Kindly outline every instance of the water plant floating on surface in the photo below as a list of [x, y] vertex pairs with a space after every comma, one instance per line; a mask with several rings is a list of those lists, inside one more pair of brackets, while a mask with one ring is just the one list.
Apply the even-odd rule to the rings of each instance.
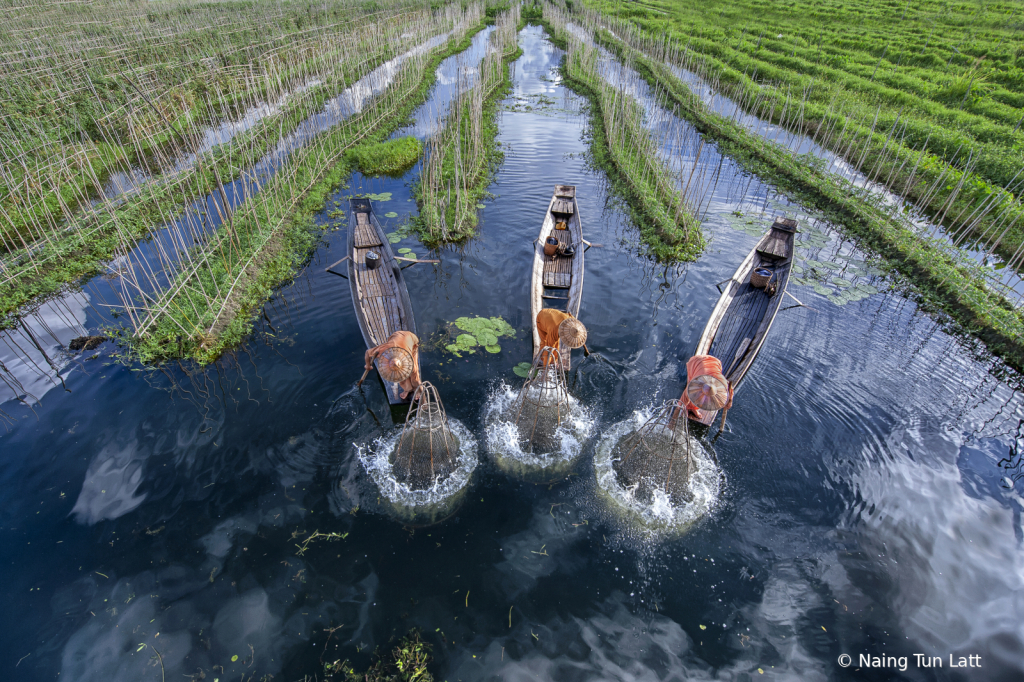
[[462, 357], [462, 353], [474, 354], [480, 346], [489, 353], [497, 354], [501, 351], [499, 339], [504, 337], [515, 338], [516, 330], [501, 317], [484, 318], [480, 317], [460, 317], [446, 327], [444, 339], [450, 339], [454, 338], [454, 342], [444, 344], [444, 349], [457, 357]]

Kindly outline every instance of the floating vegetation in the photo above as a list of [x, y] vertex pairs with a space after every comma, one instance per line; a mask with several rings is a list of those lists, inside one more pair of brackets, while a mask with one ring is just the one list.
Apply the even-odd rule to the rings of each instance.
[[502, 158], [495, 141], [498, 130], [496, 122], [497, 101], [510, 87], [508, 64], [518, 52], [518, 30], [520, 19], [520, 7], [516, 4], [496, 18], [496, 28], [489, 38], [488, 50], [473, 86], [453, 103], [440, 131], [430, 140], [422, 173], [415, 192], [420, 209], [418, 224], [421, 239], [428, 244], [459, 241], [473, 235], [478, 221], [479, 199], [485, 195], [492, 171]]
[[639, 103], [622, 89], [609, 85], [598, 71], [599, 54], [596, 46], [584, 44], [575, 34], [565, 30], [565, 18], [557, 10], [550, 13], [545, 5], [545, 15], [555, 29], [567, 42], [568, 48], [563, 70], [568, 85], [589, 99], [595, 108], [592, 152], [596, 160], [606, 168], [627, 197], [637, 216], [636, 222], [642, 238], [652, 255], [661, 261], [692, 260], [705, 248], [699, 219], [686, 195], [690, 185], [681, 188], [676, 176], [658, 155], [665, 140], [656, 140], [644, 125], [645, 113]]
[[385, 655], [375, 655], [372, 664], [365, 672], [359, 674], [347, 660], [337, 660], [324, 663], [324, 682], [433, 682], [434, 678], [426, 668], [432, 663], [432, 645], [421, 640], [420, 632], [414, 628]]
[[513, 372], [518, 376], [525, 378], [529, 377], [532, 365], [528, 362], [522, 362], [513, 367]]
[[[374, 71], [418, 46], [427, 46], [460, 27], [466, 14], [461, 7], [436, 11], [403, 0], [384, 7], [354, 3], [325, 9], [256, 0], [244, 16], [172, 0], [155, 7], [117, 0], [84, 6], [55, 5], [43, 12], [12, 12], [0, 42], [2, 80], [17, 94], [7, 104], [3, 190], [0, 194], [0, 314], [12, 316], [23, 304], [58, 292], [62, 286], [102, 272], [105, 262], [136, 250], [137, 241], [153, 235], [162, 242], [153, 251], [179, 259], [173, 252], [203, 243], [232, 210], [256, 191], [295, 149], [310, 140], [314, 128], [332, 125], [362, 103]], [[24, 48], [24, 41], [48, 46], [49, 58], [42, 67]], [[153, 272], [174, 266], [152, 257], [142, 269]]]
[[643, 534], [660, 538], [676, 536], [685, 532], [712, 510], [720, 494], [721, 472], [701, 442], [687, 431], [687, 416], [677, 414], [678, 405], [672, 400], [655, 413], [652, 409], [638, 410], [630, 418], [613, 426], [600, 440], [595, 451], [595, 470], [598, 491], [612, 517]]
[[457, 357], [462, 357], [462, 353], [474, 354], [479, 347], [489, 353], [498, 353], [502, 350], [499, 342], [500, 338], [515, 338], [516, 330], [501, 317], [484, 318], [480, 317], [459, 317], [453, 322], [446, 324], [439, 332], [439, 339], [436, 343]]
[[417, 162], [423, 150], [423, 145], [418, 139], [412, 136], [406, 136], [385, 141], [361, 145], [351, 149], [348, 153], [349, 161], [364, 175], [385, 175], [391, 177], [400, 177]]
[[[1024, 317], [1019, 275], [1009, 272], [1024, 265], [1024, 230], [1018, 229], [1024, 210], [1008, 193], [971, 177], [968, 168], [977, 157], [961, 143], [939, 145], [969, 159], [956, 167], [927, 153], [926, 138], [919, 152], [902, 148], [898, 141], [906, 129], [898, 128], [900, 113], [890, 122], [879, 123], [877, 107], [852, 117], [841, 100], [823, 127], [813, 123], [814, 143], [833, 154], [825, 159], [810, 153], [800, 153], [800, 143], [794, 149], [780, 137], [760, 129], [777, 121], [782, 128], [803, 128], [809, 92], [826, 93], [829, 89], [803, 88], [803, 101], [788, 88], [769, 87], [766, 91], [748, 75], [729, 74], [743, 85], [740, 92], [725, 93], [735, 99], [734, 103], [719, 97], [722, 72], [705, 70], [708, 55], [697, 55], [687, 46], [666, 41], [664, 35], [650, 35], [625, 22], [613, 24], [614, 34], [600, 27], [609, 24], [604, 17], [581, 9], [574, 18], [591, 26], [601, 43], [632, 64], [651, 84], [661, 89], [698, 131], [757, 174], [768, 170], [781, 185], [809, 196], [830, 215], [839, 215], [845, 233], [854, 235], [916, 285], [916, 293], [927, 304], [946, 312], [962, 329], [986, 342], [988, 349], [1019, 369], [1024, 368]], [[962, 247], [980, 240], [988, 250], [981, 264]], [[950, 229], [942, 236], [940, 226], [919, 219], [924, 206]], [[985, 266], [997, 253], [1006, 259], [1004, 268]], [[714, 101], [729, 103], [722, 114], [715, 109]], [[553, 24], [565, 18], [552, 9]], [[702, 91], [697, 95], [681, 77]], [[917, 203], [901, 202], [899, 196], [911, 198]], [[858, 169], [874, 175], [858, 177]]]
[[591, 434], [595, 420], [566, 389], [564, 373], [557, 362], [545, 363], [549, 349], [545, 347], [531, 366], [532, 374], [518, 392], [503, 384], [489, 397], [484, 414], [488, 451], [495, 464], [508, 474], [531, 482], [546, 483], [562, 479], [572, 470], [582, 451], [583, 445]]
[[394, 218], [398, 217], [398, 213], [393, 211], [391, 211], [384, 214], [384, 217], [389, 218]]
[[[483, 7], [480, 3], [453, 10], [445, 21], [456, 26], [451, 39], [408, 54], [398, 61], [388, 79], [364, 98], [349, 116], [326, 121], [324, 129], [314, 128], [296, 142], [271, 176], [258, 178], [252, 170], [251, 184], [242, 188], [259, 195], [259, 201], [247, 200], [221, 216], [220, 224], [200, 241], [192, 233], [177, 235], [173, 247], [153, 250], [161, 262], [152, 264], [140, 250], [125, 255], [136, 260], [119, 278], [119, 291], [131, 329], [123, 329], [121, 338], [130, 344], [132, 356], [145, 362], [187, 357], [205, 364], [217, 359], [229, 347], [238, 344], [252, 328], [255, 310], [264, 304], [276, 286], [292, 277], [316, 245], [319, 230], [312, 217], [323, 209], [330, 194], [351, 171], [345, 160], [346, 151], [369, 140], [386, 138], [424, 98], [443, 54], [461, 45], [460, 35], [482, 24]], [[391, 192], [365, 195], [377, 202], [391, 201]]]
[[406, 524], [429, 525], [449, 517], [462, 502], [472, 473], [477, 465], [477, 443], [469, 431], [458, 421], [447, 417], [435, 388], [427, 381], [416, 390], [413, 405], [400, 432], [376, 440], [371, 446], [359, 447], [359, 459], [377, 486], [390, 512]]
[[381, 193], [377, 193], [359, 194], [353, 196], [366, 198], [372, 200], [370, 201], [383, 202], [390, 201], [392, 197], [392, 192], [385, 192]]
[[[884, 276], [884, 271], [851, 254], [835, 253], [829, 256], [832, 260], [817, 260], [806, 256], [809, 251], [817, 252], [833, 243], [828, 234], [814, 226], [803, 224], [797, 240], [797, 264], [793, 266], [793, 275], [789, 281], [795, 285], [811, 287], [816, 293], [826, 297], [834, 304], [840, 306], [865, 299], [880, 292], [878, 287], [862, 278]], [[764, 232], [764, 221], [759, 218], [749, 218], [737, 211], [725, 215], [725, 219], [733, 227], [753, 236], [760, 237]]]

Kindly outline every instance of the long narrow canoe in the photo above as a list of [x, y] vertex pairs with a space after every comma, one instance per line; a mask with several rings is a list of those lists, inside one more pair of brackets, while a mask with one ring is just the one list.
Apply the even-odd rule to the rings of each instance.
[[[364, 198], [350, 199], [348, 246], [348, 275], [355, 312], [365, 343], [369, 349], [385, 342], [392, 333], [401, 329], [416, 334], [416, 325], [407, 287], [388, 239], [374, 212], [370, 201]], [[382, 378], [390, 403], [396, 405], [409, 402], [400, 398], [401, 389], [397, 383], [386, 381]], [[380, 257], [380, 264], [373, 270], [366, 267], [366, 253], [375, 251]]]
[[[581, 220], [576, 195], [576, 187], [572, 185], [555, 185], [554, 192], [544, 217], [538, 240], [534, 243], [535, 253], [531, 284], [531, 303], [534, 355], [541, 351], [540, 338], [536, 325], [537, 316], [541, 309], [547, 307], [554, 308], [577, 316], [581, 305], [584, 271], [584, 248]], [[571, 244], [576, 253], [570, 257], [558, 254], [551, 256], [544, 256], [544, 244], [548, 236], [558, 237], [560, 246]], [[569, 349], [562, 349], [561, 356], [563, 366], [568, 369], [571, 361]], [[566, 221], [568, 229], [554, 229], [558, 221]]]
[[[794, 254], [794, 242], [797, 225], [795, 220], [776, 217], [772, 226], [742, 262], [725, 287], [697, 345], [695, 355], [712, 355], [721, 361], [724, 374], [735, 390], [739, 386], [761, 349], [772, 324], [778, 312], [790, 278]], [[751, 273], [758, 267], [773, 270], [774, 291], [770, 292], [753, 286], [750, 282]], [[712, 423], [718, 411], [702, 411], [699, 418], [689, 417], [708, 426]]]

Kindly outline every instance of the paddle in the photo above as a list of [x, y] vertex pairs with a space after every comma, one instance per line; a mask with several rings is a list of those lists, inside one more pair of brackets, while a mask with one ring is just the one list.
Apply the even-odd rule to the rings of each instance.
[[357, 387], [361, 386], [361, 385], [368, 375], [372, 368], [372, 364], [371, 367], [367, 368], [364, 372], [362, 376], [359, 380], [356, 385]]
[[752, 340], [749, 338], [745, 338], [741, 343], [730, 366], [724, 374], [725, 378], [729, 375], [743, 355], [745, 354]]
[[[745, 338], [741, 343], [729, 368], [724, 374], [727, 378], [732, 370], [747, 351], [752, 340], [749, 338]], [[719, 433], [720, 435], [724, 430], [728, 409], [726, 407], [722, 412], [722, 420]]]

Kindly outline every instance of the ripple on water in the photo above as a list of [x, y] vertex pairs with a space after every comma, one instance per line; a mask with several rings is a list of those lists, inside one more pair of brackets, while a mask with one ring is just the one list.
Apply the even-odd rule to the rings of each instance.
[[511, 476], [534, 483], [547, 483], [564, 478], [578, 461], [584, 445], [593, 433], [596, 420], [590, 411], [569, 395], [570, 410], [568, 415], [554, 431], [552, 440], [558, 443], [558, 447], [550, 452], [533, 453], [524, 450], [521, 441], [519, 431], [510, 413], [519, 391], [502, 382], [489, 396], [484, 409], [487, 448], [491, 458], [497, 467]]
[[653, 409], [649, 407], [634, 412], [631, 417], [612, 426], [599, 441], [595, 451], [595, 468], [598, 496], [614, 521], [625, 524], [627, 534], [637, 532], [650, 539], [666, 539], [684, 533], [713, 509], [719, 497], [722, 481], [722, 472], [699, 440], [690, 435], [690, 447], [697, 467], [690, 479], [690, 490], [693, 496], [692, 500], [682, 505], [673, 504], [663, 491], [656, 491], [650, 502], [639, 499], [628, 489], [621, 485], [613, 468], [615, 446], [624, 438], [640, 429], [653, 414]]
[[463, 500], [472, 474], [478, 464], [477, 441], [466, 427], [456, 419], [448, 418], [448, 426], [460, 443], [456, 469], [444, 479], [437, 478], [431, 488], [420, 490], [398, 481], [393, 474], [390, 456], [399, 441], [402, 431], [398, 429], [365, 445], [356, 445], [359, 460], [378, 488], [389, 512], [405, 523], [417, 525], [429, 525], [445, 519], [454, 513]]

